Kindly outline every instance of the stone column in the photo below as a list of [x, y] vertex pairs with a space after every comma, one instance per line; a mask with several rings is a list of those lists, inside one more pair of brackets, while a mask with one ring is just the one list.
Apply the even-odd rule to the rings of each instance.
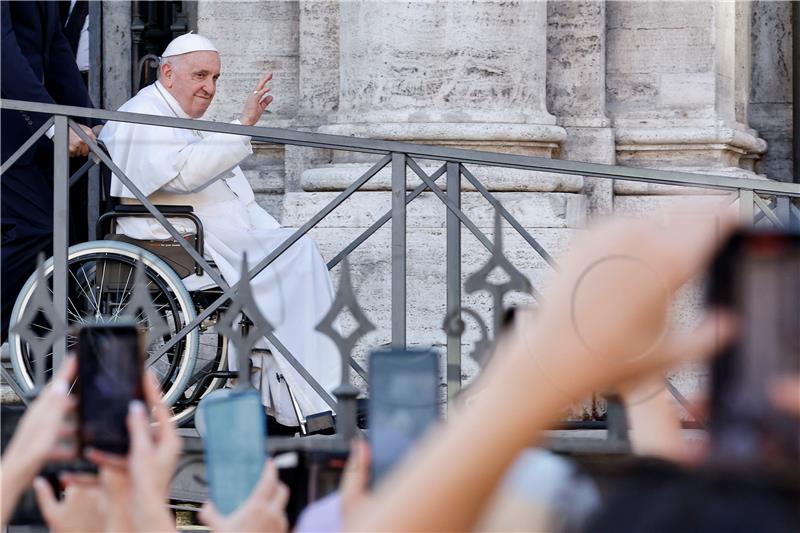
[[769, 145], [769, 149], [756, 168], [760, 172], [775, 180], [792, 181], [792, 34], [791, 19], [792, 3], [788, 1], [765, 2], [758, 1], [752, 3], [752, 76], [747, 115], [752, 126], [757, 128]]
[[[737, 114], [737, 94], [742, 95], [741, 85], [749, 83], [736, 66], [750, 62], [747, 40], [737, 39], [737, 29], [750, 22], [748, 17], [737, 16], [737, 2], [658, 2], [611, 2], [607, 3], [608, 51], [607, 100], [609, 114], [614, 120], [618, 163], [627, 165], [752, 176], [752, 159], [765, 151], [767, 145], [746, 123], [741, 104]], [[618, 182], [615, 187], [618, 193], [671, 191], [663, 187]]]
[[[549, 157], [558, 156], [566, 137], [565, 130], [547, 110], [547, 2], [466, 2], [457, 0], [450, 2], [338, 2], [338, 95], [336, 106], [314, 111], [319, 114], [329, 111], [328, 122], [316, 130], [325, 133]], [[564, 249], [574, 228], [584, 225], [583, 177], [472, 166], [471, 170], [538, 241], [554, 256]], [[445, 206], [431, 193], [424, 193], [408, 206], [408, 313], [407, 320], [409, 345], [442, 346], [446, 339], [441, 327], [445, 309], [446, 263]], [[390, 224], [386, 225], [351, 255], [360, 301], [378, 329], [365, 338], [364, 347], [386, 344], [390, 328]], [[375, 156], [334, 151], [329, 164], [301, 172], [301, 192], [287, 192], [284, 205], [285, 223], [299, 226], [368, 168]], [[312, 232], [325, 256], [330, 258], [391, 207], [390, 171], [387, 167]], [[504, 239], [507, 255], [539, 289], [553, 270], [506, 224]], [[462, 180], [462, 208], [483, 232], [493, 239], [493, 212], [487, 201]], [[489, 255], [466, 229], [462, 232], [462, 277], [474, 273]], [[475, 373], [467, 355], [475, 338], [474, 322], [469, 324], [465, 337], [464, 363], [467, 376]], [[464, 296], [464, 304], [488, 315], [488, 298]], [[319, 76], [308, 70], [314, 88], [328, 75], [327, 64], [315, 59], [307, 64], [322, 66]], [[301, 38], [331, 46], [327, 35], [304, 34], [301, 14]], [[331, 18], [318, 13], [307, 20], [319, 31]], [[432, 170], [442, 163], [421, 161], [424, 170]], [[408, 171], [409, 189], [420, 181]], [[329, 55], [328, 48], [311, 54]], [[301, 72], [307, 59], [301, 56]]]
[[[220, 79], [214, 102], [205, 117], [211, 120], [229, 121], [238, 118], [247, 95], [255, 86], [266, 71], [273, 71], [272, 89], [273, 103], [258, 124], [276, 127], [290, 127], [298, 109], [298, 29], [299, 11], [297, 2], [244, 2], [198, 1], [198, 32], [210, 38], [220, 51], [222, 66]], [[256, 193], [260, 204], [280, 220], [285, 177], [284, 162], [284, 146], [259, 143], [254, 143], [254, 155], [241, 164]]]
[[[547, 1], [548, 14], [547, 49], [547, 89], [548, 109], [557, 117], [557, 123], [565, 128], [567, 136], [560, 153], [562, 159], [608, 164], [615, 164], [614, 137], [611, 122], [606, 115], [606, 8], [604, 0], [582, 0], [578, 1]], [[584, 192], [587, 198], [587, 209], [590, 216], [610, 213], [612, 209], [612, 180], [584, 177]]]
[[[750, 56], [748, 33], [750, 21], [739, 2], [717, 2], [713, 1], [675, 2], [668, 1], [634, 2], [619, 1], [607, 3], [607, 110], [615, 129], [617, 162], [624, 165], [754, 178], [753, 160], [765, 151], [767, 145], [747, 123], [746, 104], [742, 96], [748, 92]], [[710, 194], [702, 199], [710, 204], [718, 202], [720, 192], [687, 187], [673, 187], [615, 180], [614, 211], [628, 215], [649, 217], [668, 204], [682, 204], [688, 195]], [[671, 315], [680, 327], [692, 328], [699, 322], [703, 309], [702, 287], [695, 283], [681, 291], [671, 310]], [[671, 373], [672, 384], [689, 398], [702, 388], [705, 369], [700, 365], [687, 365]]]
[[95, 104], [107, 109], [116, 110], [131, 97], [131, 35], [130, 31], [131, 21], [131, 6], [129, 2], [107, 2], [102, 6], [103, 28], [103, 101]]
[[[339, 0], [299, 0], [298, 47], [299, 61], [297, 94], [298, 102], [296, 115], [291, 127], [298, 130], [315, 131], [321, 125], [328, 124], [329, 118], [338, 110], [339, 96]], [[301, 147], [287, 146], [285, 152], [286, 180], [286, 191], [296, 192], [301, 190], [301, 176], [304, 171], [330, 162], [331, 155], [329, 150]]]
[[[566, 134], [546, 108], [545, 82], [546, 60], [547, 6], [545, 2], [482, 2], [468, 3], [455, 1], [423, 3], [389, 2], [340, 2], [339, 63], [340, 74], [338, 111], [333, 123], [318, 130], [328, 133], [435, 144], [550, 157], [557, 153]], [[502, 178], [496, 177], [494, 186], [501, 188], [553, 190], [555, 180], [561, 188], [563, 178], [574, 188], [578, 182], [574, 179], [543, 176], [525, 178], [507, 173]], [[303, 186], [307, 189], [341, 186], [336, 170], [304, 175]], [[334, 163], [354, 163], [360, 158], [336, 154]], [[386, 188], [388, 181], [381, 176], [377, 182]]]

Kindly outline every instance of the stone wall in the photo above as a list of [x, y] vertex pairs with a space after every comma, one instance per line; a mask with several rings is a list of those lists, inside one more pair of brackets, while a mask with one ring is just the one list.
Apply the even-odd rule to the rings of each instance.
[[[200, 0], [197, 10], [199, 32], [211, 38], [221, 50], [223, 66], [217, 99], [207, 117], [227, 121], [237, 116], [241, 103], [265, 70], [272, 70], [274, 102], [260, 124], [302, 130], [409, 141], [603, 163], [788, 180], [791, 169], [791, 68], [789, 2], [605, 2], [593, 0], [533, 2], [373, 2], [329, 1], [219, 2]], [[590, 217], [614, 211], [644, 216], [663, 203], [678, 202], [701, 191], [573, 176], [479, 168], [472, 169], [552, 255], [560, 254]], [[318, 149], [257, 144], [255, 155], [243, 164], [263, 206], [287, 226], [299, 226], [369, 166], [375, 158]], [[408, 208], [409, 344], [442, 346], [446, 338], [439, 328], [444, 314], [444, 208], [432, 195], [423, 195]], [[358, 348], [362, 359], [366, 347], [389, 342], [389, 224], [353, 253], [354, 276], [362, 303], [379, 328]], [[383, 172], [312, 232], [328, 259], [390, 207], [390, 174]], [[507, 253], [539, 288], [552, 270], [507, 229]], [[465, 187], [462, 201], [466, 212], [491, 238], [492, 212], [478, 194]], [[476, 271], [487, 254], [464, 230], [462, 275]], [[123, 47], [125, 10], [112, 3], [107, 20], [121, 26], [107, 29], [106, 48]], [[689, 324], [697, 314], [697, 290], [688, 291], [678, 314]], [[687, 391], [694, 387], [701, 373], [682, 371], [676, 382]], [[465, 296], [464, 304], [488, 311], [487, 298]], [[107, 88], [121, 86], [116, 70], [107, 71]], [[465, 357], [465, 379], [475, 374], [474, 365]], [[465, 354], [476, 337], [471, 328], [465, 336]], [[106, 104], [117, 105], [120, 97], [109, 94]]]
[[792, 160], [792, 63], [791, 1], [754, 1], [752, 7], [752, 82], [747, 116], [750, 123], [768, 143], [769, 148], [756, 165], [756, 170], [774, 180], [791, 181], [793, 169]]
[[[261, 123], [322, 132], [438, 144], [605, 163], [749, 176], [786, 165], [780, 147], [773, 153], [749, 121], [754, 116], [773, 137], [785, 135], [781, 119], [765, 120], [773, 94], [785, 88], [785, 82], [761, 80], [765, 62], [755, 59], [777, 49], [764, 38], [773, 27], [789, 43], [777, 20], [786, 5], [712, 2], [578, 2], [312, 2], [227, 3], [199, 2], [199, 30], [216, 41], [223, 54], [223, 77], [213, 117], [229, 121], [246, 92], [265, 68], [275, 72], [273, 113]], [[558, 255], [589, 216], [614, 211], [644, 216], [655, 206], [701, 191], [619, 182], [567, 176], [475, 169], [552, 254]], [[264, 203], [285, 225], [298, 226], [371, 165], [374, 157], [301, 148], [262, 146], [247, 167]], [[409, 344], [444, 345], [440, 324], [444, 311], [444, 209], [433, 196], [424, 195], [409, 207]], [[388, 224], [352, 255], [362, 302], [379, 327], [361, 347], [389, 342], [389, 228]], [[384, 172], [312, 232], [329, 258], [390, 207], [389, 172]], [[548, 276], [549, 268], [508, 232], [508, 252], [539, 287]], [[484, 200], [465, 189], [463, 203], [482, 231], [491, 234], [491, 217]], [[465, 232], [463, 276], [476, 270], [486, 255]], [[697, 307], [687, 300], [680, 313], [690, 323]], [[487, 310], [487, 299], [465, 297], [465, 304]], [[467, 364], [465, 378], [475, 370]], [[475, 339], [468, 333], [465, 348]], [[755, 166], [765, 152], [771, 155]]]

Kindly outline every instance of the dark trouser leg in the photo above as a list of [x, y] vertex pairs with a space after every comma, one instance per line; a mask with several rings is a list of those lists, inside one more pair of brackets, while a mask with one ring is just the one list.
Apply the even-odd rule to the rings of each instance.
[[2, 341], [7, 338], [10, 317], [18, 292], [29, 276], [35, 271], [37, 254], [42, 251], [47, 258], [52, 255], [52, 216], [53, 193], [50, 181], [39, 165], [34, 163], [26, 166], [15, 165], [5, 173], [0, 180], [0, 217], [2, 221], [2, 242], [0, 249], [2, 264], [0, 275], [2, 310]]
[[[88, 172], [73, 185], [70, 188], [69, 195], [69, 218], [70, 222], [69, 235], [69, 244], [75, 244], [82, 243], [88, 241], [88, 218], [87, 214], [88, 204]], [[70, 176], [79, 170], [88, 159], [80, 157], [70, 158]]]

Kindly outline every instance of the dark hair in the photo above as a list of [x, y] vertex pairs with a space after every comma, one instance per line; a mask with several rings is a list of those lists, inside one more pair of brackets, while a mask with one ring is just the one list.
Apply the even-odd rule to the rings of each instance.
[[711, 532], [757, 532], [795, 533], [800, 530], [800, 472], [766, 472], [758, 468], [736, 469], [708, 466], [695, 469], [687, 469], [662, 460], [646, 459], [631, 465], [616, 476], [603, 504], [587, 522], [585, 531], [590, 532]]

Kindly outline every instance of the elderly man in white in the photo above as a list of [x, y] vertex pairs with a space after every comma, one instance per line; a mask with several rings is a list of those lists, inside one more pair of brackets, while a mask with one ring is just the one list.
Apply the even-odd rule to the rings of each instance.
[[[250, 137], [127, 123], [109, 122], [100, 136], [118, 166], [154, 204], [191, 205], [205, 227], [205, 254], [214, 260], [227, 283], [234, 284], [239, 280], [242, 256], [246, 251], [250, 268], [271, 252], [291, 234], [255, 202], [253, 191], [238, 164], [252, 153]], [[326, 266], [313, 239], [304, 236], [252, 281], [254, 294], [260, 309], [275, 328], [276, 336], [327, 391], [331, 392], [340, 381], [340, 367], [334, 343], [313, 329], [332, 304], [333, 290]], [[208, 39], [196, 34], [187, 34], [174, 39], [163, 52], [157, 82], [143, 89], [121, 107], [120, 111], [193, 119], [201, 118], [213, 100], [221, 65], [218, 51]], [[277, 374], [284, 375], [305, 416], [330, 409], [277, 351], [272, 349], [273, 356], [266, 359], [262, 373], [262, 400], [268, 411], [282, 425], [297, 426], [297, 419], [286, 386], [278, 381]], [[247, 97], [240, 118], [233, 122], [254, 126], [272, 100], [267, 85], [272, 76], [268, 72]], [[151, 239], [170, 238], [166, 230], [154, 219], [124, 218], [119, 220], [118, 230], [133, 238]], [[125, 202], [132, 202], [133, 195], [114, 177], [110, 192]], [[192, 276], [183, 280], [190, 290], [212, 286], [207, 276]], [[192, 227], [177, 219], [171, 221], [179, 231], [190, 232]], [[254, 365], [261, 365], [261, 358], [253, 358]]]

